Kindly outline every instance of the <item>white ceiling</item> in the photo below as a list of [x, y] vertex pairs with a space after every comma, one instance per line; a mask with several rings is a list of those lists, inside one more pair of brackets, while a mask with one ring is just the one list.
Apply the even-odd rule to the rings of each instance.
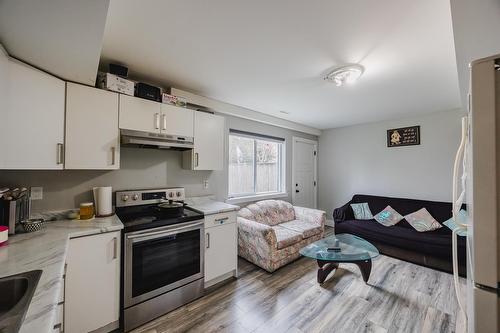
[[[101, 61], [103, 65], [111, 61], [121, 62], [129, 66], [131, 76], [191, 91], [209, 97], [318, 128], [323, 129], [452, 109], [460, 107], [460, 102], [449, 0], [390, 0], [370, 1], [320, 0], [316, 1], [282, 0], [267, 1], [221, 0], [204, 1], [194, 0], [111, 0], [105, 31]], [[355, 85], [340, 88], [322, 80], [321, 76], [327, 69], [347, 63], [359, 63], [366, 67], [365, 73]], [[286, 115], [280, 109], [291, 113]]]

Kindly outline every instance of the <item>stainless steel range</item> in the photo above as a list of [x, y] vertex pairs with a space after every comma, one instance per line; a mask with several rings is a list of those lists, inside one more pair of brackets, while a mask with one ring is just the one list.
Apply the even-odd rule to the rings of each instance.
[[204, 293], [204, 215], [184, 205], [184, 188], [167, 188], [165, 189], [116, 191], [116, 214], [124, 224], [122, 270], [122, 321], [124, 330], [128, 331], [195, 299]]

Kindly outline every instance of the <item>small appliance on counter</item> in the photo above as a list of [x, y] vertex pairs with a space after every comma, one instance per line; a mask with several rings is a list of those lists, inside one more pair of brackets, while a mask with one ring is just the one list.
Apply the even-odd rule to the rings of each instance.
[[184, 204], [185, 196], [184, 188], [164, 188], [166, 189], [116, 191], [116, 214], [125, 226], [122, 245], [122, 279], [123, 283], [121, 316], [123, 323], [123, 330], [127, 332], [145, 323], [193, 300], [203, 295], [204, 291], [204, 252], [205, 246], [204, 215]]
[[27, 188], [0, 188], [0, 225], [8, 227], [8, 233], [12, 235], [22, 230], [21, 223], [29, 219], [30, 215], [30, 200]]

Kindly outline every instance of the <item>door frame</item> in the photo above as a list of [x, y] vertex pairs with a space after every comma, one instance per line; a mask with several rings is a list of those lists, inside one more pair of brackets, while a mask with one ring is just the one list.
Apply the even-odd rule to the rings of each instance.
[[314, 145], [314, 151], [317, 153], [314, 157], [314, 181], [316, 182], [316, 186], [314, 186], [314, 207], [312, 208], [317, 208], [317, 203], [318, 183], [317, 176], [318, 172], [317, 168], [318, 164], [317, 162], [318, 158], [318, 141], [294, 136], [292, 139], [292, 189], [291, 187], [292, 195], [292, 204], [295, 205], [295, 183], [296, 185], [295, 178], [295, 158], [296, 142], [300, 142]]

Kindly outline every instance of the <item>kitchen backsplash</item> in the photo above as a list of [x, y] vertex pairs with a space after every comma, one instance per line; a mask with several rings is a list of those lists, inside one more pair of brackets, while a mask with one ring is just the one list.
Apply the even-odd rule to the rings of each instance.
[[[31, 208], [34, 213], [44, 211], [70, 209], [78, 207], [81, 202], [92, 201], [92, 187], [99, 186], [113, 186], [113, 191], [140, 188], [159, 188], [169, 186], [185, 186], [187, 196], [196, 196], [212, 194], [216, 192], [215, 186], [222, 171], [192, 171], [182, 169], [182, 153], [178, 151], [129, 148], [121, 147], [121, 170], [109, 171], [77, 170], [65, 170], [61, 171], [49, 170], [45, 171], [37, 170], [0, 170], [0, 186], [43, 186], [43, 199], [34, 201]], [[208, 178], [209, 188], [205, 189], [202, 182]]]

